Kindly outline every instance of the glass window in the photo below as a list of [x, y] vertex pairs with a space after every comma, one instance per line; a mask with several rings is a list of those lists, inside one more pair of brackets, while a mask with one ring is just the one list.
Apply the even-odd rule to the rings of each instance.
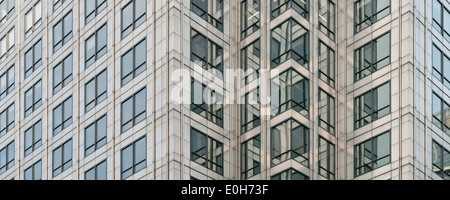
[[42, 122], [40, 121], [36, 123], [31, 127], [25, 131], [24, 136], [25, 137], [24, 141], [25, 145], [25, 149], [24, 151], [25, 157], [32, 153], [34, 151], [42, 145]]
[[206, 38], [205, 36], [193, 29], [191, 31], [191, 60], [194, 64], [202, 67], [206, 70], [210, 70], [212, 69], [219, 70], [221, 73], [223, 70], [223, 48], [218, 45], [212, 41]]
[[72, 81], [73, 65], [73, 57], [71, 53], [70, 55], [66, 57], [63, 61], [57, 64], [53, 69], [53, 94], [55, 94], [58, 92]]
[[354, 166], [355, 172], [355, 177], [365, 174], [385, 165], [389, 164], [391, 159], [390, 152], [391, 154], [391, 136], [390, 132], [389, 132], [373, 138], [369, 140], [355, 146], [354, 152], [355, 158], [354, 162], [355, 162]]
[[259, 88], [257, 88], [244, 96], [241, 113], [242, 122], [241, 127], [241, 132], [243, 133], [248, 132], [248, 131], [261, 125], [260, 112], [260, 105]]
[[223, 31], [223, 10], [224, 4], [223, 0], [192, 0], [191, 3], [191, 9], [194, 13], [202, 18], [218, 29], [218, 30]]
[[320, 40], [319, 49], [319, 78], [333, 88], [335, 87], [335, 52], [321, 41]]
[[331, 143], [321, 137], [319, 137], [319, 174], [325, 178], [329, 180], [334, 180], [335, 178], [335, 148], [334, 144]]
[[450, 105], [446, 102], [443, 101], [439, 96], [434, 93], [433, 92], [432, 105], [432, 111], [433, 117], [432, 122], [438, 127], [446, 134], [450, 136]]
[[85, 59], [86, 65], [85, 63], [85, 68], [87, 68], [100, 58], [105, 54], [106, 54], [107, 48], [107, 24], [104, 24], [102, 27], [97, 30], [94, 34], [89, 37], [88, 38], [85, 43]]
[[0, 39], [0, 61], [5, 61], [6, 57], [11, 54], [14, 50], [15, 44], [15, 28], [13, 28], [3, 36], [4, 37]]
[[390, 107], [391, 102], [390, 95], [386, 94], [391, 94], [390, 89], [390, 83], [387, 83], [366, 93], [356, 98], [355, 99], [355, 130], [360, 128], [381, 118], [390, 114], [391, 110], [391, 105]]
[[[292, 17], [271, 31], [271, 69], [275, 68], [291, 58], [301, 65], [305, 65], [309, 63], [309, 31], [302, 26], [295, 20]], [[307, 68], [309, 66], [304, 66]]]
[[102, 11], [107, 7], [107, 0], [94, 0], [94, 2], [91, 1], [93, 0], [85, 0], [85, 24], [87, 24], [92, 20]]
[[25, 117], [29, 116], [30, 114], [42, 105], [42, 82], [40, 79], [34, 86], [25, 92]]
[[13, 102], [7, 109], [0, 113], [0, 137], [2, 137], [5, 135], [14, 128], [15, 122], [14, 124], [15, 118], [15, 106]]
[[15, 152], [15, 145], [14, 141], [13, 141], [1, 150], [0, 151], [0, 175], [4, 173], [8, 170], [12, 168], [14, 166]]
[[450, 152], [434, 141], [433, 140], [432, 151], [432, 159], [433, 167], [432, 169], [434, 173], [441, 177], [445, 180], [450, 180], [450, 173], [448, 169], [450, 166]]
[[[200, 83], [192, 78], [191, 81], [191, 111], [205, 118], [219, 126], [223, 128], [223, 96], [213, 89], [208, 88], [205, 84]], [[207, 93], [207, 99], [204, 98]]]
[[122, 32], [122, 38], [124, 38], [129, 35], [129, 34], [143, 23], [146, 19], [146, 0], [133, 0], [123, 8], [122, 9], [122, 24], [121, 28]]
[[448, 66], [450, 63], [450, 58], [445, 55], [435, 44], [433, 44], [432, 55], [433, 75], [437, 78], [448, 88], [450, 88], [450, 76], [449, 78], [450, 72], [450, 68], [443, 66]]
[[305, 78], [298, 72], [291, 68], [273, 79], [271, 85], [271, 105], [272, 115], [276, 116], [283, 113], [288, 110], [292, 109], [304, 116], [307, 117], [309, 116], [309, 109], [310, 105], [309, 101], [310, 97], [309, 92], [309, 80]]
[[146, 67], [147, 54], [146, 47], [146, 39], [144, 39], [144, 40], [140, 42], [126, 53], [122, 56], [122, 65], [121, 72], [122, 86], [126, 85], [128, 83], [143, 72], [145, 71]]
[[128, 99], [123, 102], [122, 101], [121, 108], [122, 117], [121, 122], [121, 132], [123, 133], [130, 129], [137, 124], [145, 120], [146, 118], [147, 99], [146, 96], [146, 88], [144, 88], [138, 92]]
[[290, 159], [292, 159], [309, 168], [309, 129], [296, 121], [292, 119], [290, 119], [278, 125], [271, 129], [271, 160], [272, 166], [278, 165]]
[[24, 179], [27, 180], [41, 180], [42, 178], [42, 163], [40, 159], [39, 161], [34, 164], [28, 168], [24, 171]]
[[34, 46], [29, 49], [25, 54], [25, 78], [27, 78], [36, 70], [41, 66], [42, 62], [42, 43], [40, 39], [38, 42], [34, 44]]
[[146, 158], [147, 154], [146, 143], [146, 137], [143, 137], [121, 150], [121, 177], [123, 180], [142, 170], [146, 167]]
[[10, 17], [14, 14], [15, 8], [15, 1], [13, 0], [2, 0], [4, 1], [0, 2], [0, 24], [1, 26], [4, 22], [5, 24], [6, 19]]
[[309, 0], [300, 0], [302, 1], [294, 0], [271, 0], [271, 19], [273, 19], [279, 16], [286, 11], [291, 8], [301, 15], [303, 17], [306, 19], [310, 18], [309, 17]]
[[261, 7], [260, 0], [245, 0], [241, 2], [241, 39], [243, 39], [260, 29], [260, 11]]
[[260, 56], [261, 53], [260, 48], [260, 41], [259, 39], [254, 42], [248, 46], [243, 49], [241, 53], [241, 65], [245, 72], [245, 84], [248, 84], [253, 81], [258, 79], [259, 77], [260, 65], [261, 61]]
[[107, 164], [106, 160], [102, 162], [94, 167], [90, 169], [85, 172], [85, 180], [107, 180]]
[[53, 152], [53, 177], [55, 177], [71, 167], [72, 165], [72, 141], [71, 139], [67, 141], [62, 145], [56, 148]]
[[11, 66], [4, 74], [0, 76], [0, 100], [2, 100], [6, 98], [6, 96], [13, 92], [15, 87], [15, 67], [13, 66]]
[[335, 99], [330, 95], [325, 92], [321, 89], [319, 89], [319, 126], [328, 132], [334, 135], [335, 133]]
[[261, 173], [261, 138], [258, 134], [258, 136], [245, 142], [241, 145], [241, 178], [243, 179], [247, 179]]
[[383, 18], [387, 16], [391, 13], [391, 7], [390, 9], [391, 0], [360, 0], [356, 2], [355, 3], [355, 32], [357, 33], [366, 28], [370, 26]]
[[86, 96], [85, 97], [86, 100], [85, 105], [85, 112], [87, 112], [94, 108], [97, 105], [105, 100], [107, 96], [107, 71], [105, 70], [102, 72], [93, 79], [86, 84], [85, 89]]
[[390, 33], [388, 33], [372, 41], [361, 48], [355, 51], [355, 82], [360, 80], [381, 69], [390, 64], [391, 45], [390, 42]]
[[335, 36], [335, 5], [332, 1], [328, 0], [320, 0], [319, 3], [319, 30], [329, 37], [330, 39], [334, 40]]
[[53, 111], [53, 134], [54, 136], [61, 132], [62, 130], [66, 128], [71, 124], [72, 124], [72, 116], [73, 110], [72, 112], [73, 106], [72, 101], [72, 97], [67, 98], [62, 104], [58, 105]]
[[86, 157], [91, 154], [95, 151], [102, 147], [106, 144], [107, 136], [107, 116], [105, 115], [92, 124], [88, 126], [85, 130], [85, 157]]
[[290, 170], [287, 170], [271, 177], [271, 180], [309, 180], [309, 177], [301, 173], [296, 170], [292, 169], [288, 169]]
[[223, 144], [207, 136], [199, 131], [195, 129], [191, 128], [191, 161], [192, 161], [213, 171], [223, 176]]

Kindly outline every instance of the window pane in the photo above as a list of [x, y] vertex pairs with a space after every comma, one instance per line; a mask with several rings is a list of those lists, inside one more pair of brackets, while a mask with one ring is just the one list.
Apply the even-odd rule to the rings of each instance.
[[67, 169], [71, 166], [72, 166], [72, 140], [71, 140], [66, 143], [65, 143], [63, 148], [64, 152], [63, 151], [64, 155], [63, 154], [64, 161], [63, 171]]
[[136, 94], [135, 99], [135, 114], [136, 120], [135, 118], [135, 123], [138, 123], [144, 119], [145, 119], [145, 114], [144, 114], [146, 110], [146, 89], [142, 90]]
[[121, 112], [122, 128], [122, 132], [123, 132], [129, 129], [133, 126], [132, 122], [133, 118], [133, 112], [131, 112], [133, 109], [133, 98], [131, 98], [126, 101], [122, 103]]
[[34, 180], [41, 180], [42, 178], [42, 162], [40, 161], [38, 162], [36, 164], [35, 163], [33, 167], [34, 169]]
[[127, 83], [133, 79], [132, 72], [133, 74], [133, 50], [129, 51], [129, 52], [122, 56], [122, 83], [123, 85]]
[[103, 162], [97, 166], [97, 180], [107, 180], [107, 164], [105, 160], [104, 162]]
[[[138, 20], [138, 18], [143, 17], [145, 15], [146, 11], [146, 0], [135, 0], [136, 2], [135, 8], [136, 10], [135, 16], [135, 20]], [[137, 27], [140, 24], [136, 24]]]
[[34, 125], [34, 146], [35, 144], [34, 149], [35, 149], [41, 146], [42, 140], [41, 142], [42, 138], [42, 121], [40, 121]]
[[34, 67], [39, 67], [41, 65], [42, 53], [42, 42], [41, 40], [37, 43], [36, 44], [34, 48], [35, 56], [34, 54], [35, 58], [34, 56], [34, 62], [36, 66]]
[[201, 165], [206, 167], [206, 159], [207, 159], [206, 155], [207, 151], [206, 147], [207, 143], [207, 136], [193, 129], [191, 131], [191, 160]]
[[25, 132], [25, 140], [24, 138], [25, 146], [25, 156], [27, 156], [30, 152], [31, 154], [33, 142], [33, 129], [31, 128], [29, 129]]
[[390, 143], [391, 145], [390, 138], [390, 134], [388, 133], [374, 139], [374, 144], [373, 142], [374, 148], [373, 150], [374, 168], [377, 168], [385, 165], [389, 163], [390, 161]]
[[53, 37], [54, 38], [53, 43], [55, 50], [59, 49], [61, 46], [63, 32], [62, 34], [62, 23], [61, 21], [56, 25], [54, 26]]
[[[126, 172], [133, 167], [133, 146], [131, 145], [122, 150], [121, 155], [121, 171], [122, 173]], [[132, 173], [133, 172], [125, 174], [128, 175], [124, 177], [124, 174], [121, 175], [123, 175], [122, 178], [127, 178], [128, 176], [132, 174]]]
[[34, 109], [38, 108], [42, 103], [42, 81], [39, 81], [34, 87], [35, 97], [34, 95], [34, 100], [35, 106], [34, 104]]
[[[55, 151], [54, 149], [53, 156], [53, 170], [57, 170], [56, 169], [61, 167], [62, 162], [61, 158], [62, 160], [62, 151], [61, 147], [58, 147]], [[54, 176], [58, 175], [60, 173], [55, 173], [57, 174], [54, 174]], [[60, 168], [59, 171], [60, 172]]]
[[107, 41], [107, 27], [105, 24], [103, 27], [98, 30], [97, 35], [97, 55], [98, 53], [97, 58], [99, 58], [105, 54], [106, 53]]
[[53, 79], [54, 92], [55, 92], [59, 91], [62, 87], [62, 78], [64, 78], [60, 75], [62, 75], [62, 64], [58, 64], [54, 69], [53, 71], [53, 75], [54, 81]]
[[136, 54], [135, 56], [136, 60], [135, 66], [136, 70], [135, 75], [136, 76], [143, 72], [145, 70], [146, 66], [145, 67], [146, 62], [146, 58], [147, 54], [146, 49], [146, 40], [144, 40], [136, 46], [135, 50]]
[[97, 103], [99, 103], [105, 99], [106, 99], [107, 85], [107, 71], [103, 71], [97, 78]]
[[128, 30], [126, 31], [128, 32], [122, 33], [125, 35], [130, 34], [128, 33], [132, 31], [127, 29], [131, 27], [129, 26], [132, 26], [133, 20], [133, 3], [130, 3], [122, 9], [122, 31]]
[[35, 23], [40, 21], [42, 16], [42, 10], [41, 1], [39, 1], [35, 6]]
[[54, 131], [53, 133], [54, 135], [58, 133], [62, 130], [62, 117], [63, 119], [62, 112], [62, 105], [61, 105], [57, 107], [56, 107], [53, 112], [53, 127]]
[[85, 89], [86, 97], [86, 111], [88, 111], [94, 107], [95, 106], [95, 102], [96, 94], [95, 96], [96, 91], [95, 84], [95, 79], [92, 79], [86, 86], [86, 91]]
[[72, 97], [70, 98], [64, 102], [64, 127], [66, 127], [72, 123], [72, 116], [73, 110], [72, 110], [73, 108]]
[[71, 37], [72, 39], [72, 33], [73, 23], [72, 18], [73, 20], [72, 13], [71, 11], [70, 14], [66, 15], [64, 18], [64, 43], [66, 43]]
[[31, 167], [29, 168], [26, 170], [25, 169], [24, 179], [27, 180], [33, 180], [33, 168]]
[[95, 168], [93, 168], [91, 169], [85, 173], [85, 180], [96, 180], [95, 177]]
[[104, 117], [97, 121], [97, 148], [99, 148], [106, 144], [107, 130], [107, 118], [105, 115]]
[[86, 153], [85, 151], [86, 156], [90, 155], [91, 153], [95, 151], [95, 124], [93, 124], [86, 128], [85, 133], [85, 147]]
[[27, 31], [31, 29], [33, 24], [33, 11], [31, 10], [26, 14], [25, 19], [25, 30]]
[[[143, 168], [145, 168], [146, 154], [146, 138], [144, 137], [135, 143], [135, 159], [134, 163], [136, 166], [135, 173]], [[142, 163], [143, 162], [145, 163]]]

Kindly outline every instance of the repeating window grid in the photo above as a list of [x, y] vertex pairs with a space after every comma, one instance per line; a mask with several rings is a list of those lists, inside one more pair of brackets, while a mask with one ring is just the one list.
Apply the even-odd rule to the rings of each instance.
[[[223, 128], [223, 114], [224, 116], [223, 109], [223, 95], [219, 94], [213, 89], [211, 89], [205, 85], [191, 78], [191, 111], [205, 118], [219, 126]], [[210, 101], [206, 101], [203, 97], [205, 93], [209, 94]]]
[[[121, 105], [121, 114], [122, 112], [121, 121], [121, 133], [123, 133], [130, 129], [134, 126], [143, 121], [146, 119], [146, 88], [143, 88], [143, 89], [136, 93], [131, 97], [124, 101]], [[126, 107], [129, 106], [130, 108]], [[143, 99], [138, 99], [141, 98]]]
[[107, 163], [105, 159], [104, 161], [88, 170], [85, 173], [85, 180], [107, 180], [106, 173], [107, 175]]
[[294, 0], [271, 0], [271, 18], [272, 20], [279, 16], [286, 11], [291, 8], [293, 9], [306, 19], [310, 18], [309, 17], [309, 0], [300, 0], [302, 1]]
[[192, 161], [217, 173], [223, 176], [223, 162], [224, 164], [223, 155], [223, 144], [199, 131], [197, 129], [191, 128], [191, 161]]
[[55, 26], [53, 28], [53, 52], [55, 52], [61, 48], [63, 46], [72, 38], [73, 27], [73, 16], [72, 11], [69, 11], [61, 20], [57, 22]]
[[15, 1], [17, 0], [4, 0], [0, 2], [0, 25], [4, 24], [8, 18], [12, 17], [15, 11]]
[[94, 107], [103, 101], [106, 100], [107, 96], [107, 71], [106, 69], [100, 73], [94, 78], [85, 85], [85, 100], [86, 98], [85, 107], [85, 111], [86, 113], [93, 109]]
[[0, 76], [0, 101], [4, 99], [10, 94], [14, 91], [15, 87], [15, 67], [14, 65], [8, 69], [4, 74]]
[[[391, 63], [391, 52], [391, 36], [390, 31], [377, 38], [373, 40], [367, 44], [356, 50], [354, 54], [355, 64], [355, 68], [354, 83], [385, 67]], [[382, 57], [378, 58], [380, 53]]]
[[91, 21], [102, 11], [107, 7], [107, 0], [94, 0], [95, 2], [95, 4], [92, 3], [92, 0], [85, 0], [85, 11], [86, 9], [85, 18], [85, 24], [87, 24]]
[[[121, 13], [121, 29], [122, 39], [129, 35], [130, 33], [142, 24], [146, 19], [146, 0], [133, 0], [130, 2], [122, 8]], [[131, 22], [130, 19], [126, 19], [130, 17], [132, 17]]]
[[191, 9], [193, 12], [222, 32], [223, 30], [223, 9], [224, 11], [223, 6], [224, 1], [222, 0], [192, 0], [191, 3]]
[[[354, 150], [354, 177], [357, 177], [372, 171], [388, 164], [391, 162], [391, 135], [389, 131], [359, 144], [355, 145]], [[378, 146], [379, 144], [384, 145], [382, 149]], [[378, 154], [381, 153], [381, 155]]]
[[319, 30], [323, 32], [326, 35], [332, 40], [336, 39], [335, 38], [335, 5], [332, 1], [328, 0], [320, 0], [319, 3]]
[[320, 175], [329, 180], [334, 180], [335, 178], [335, 146], [334, 144], [319, 136], [319, 175]]
[[0, 40], [0, 61], [5, 61], [7, 56], [11, 54], [14, 51], [15, 47], [15, 29], [14, 27], [8, 32]]
[[70, 139], [62, 145], [56, 148], [53, 152], [53, 172], [53, 177], [55, 177], [63, 172], [72, 166], [72, 139]]
[[[387, 115], [391, 112], [391, 86], [390, 81], [380, 86], [369, 91], [362, 95], [355, 98], [354, 105], [354, 112], [355, 110], [354, 117], [355, 118], [354, 129], [356, 130], [369, 124]], [[383, 89], [388, 91], [378, 91]], [[384, 102], [387, 105], [383, 105]], [[382, 108], [381, 106], [377, 104], [381, 104]]]
[[14, 128], [15, 124], [15, 104], [13, 103], [6, 109], [2, 112], [0, 114], [0, 137], [2, 137], [5, 135]]
[[[146, 39], [144, 39], [141, 41], [135, 46], [123, 55], [121, 61], [121, 82], [122, 86], [126, 85], [128, 83], [143, 72], [145, 71], [146, 67], [147, 56], [146, 51]], [[131, 59], [131, 64], [130, 62]]]
[[27, 180], [42, 180], [42, 161], [40, 160], [28, 168], [24, 171], [24, 179]]
[[241, 145], [241, 178], [244, 180], [254, 176], [260, 173], [261, 171], [261, 136], [259, 135], [245, 142]]
[[320, 79], [326, 83], [331, 87], [334, 88], [335, 86], [335, 78], [336, 80], [335, 71], [335, 53], [333, 49], [332, 49], [322, 41], [318, 40], [320, 41], [319, 50], [319, 79]]
[[[147, 154], [146, 143], [146, 136], [142, 137], [144, 138], [139, 139], [121, 150], [121, 179], [123, 180], [138, 172], [142, 170], [146, 167], [146, 158]], [[133, 155], [128, 155], [131, 154]], [[129, 162], [131, 163], [126, 163]]]
[[73, 105], [72, 98], [72, 97], [67, 98], [62, 104], [58, 105], [53, 111], [53, 136], [57, 135], [59, 133], [70, 125], [72, 124]]
[[25, 38], [26, 38], [32, 34], [42, 23], [42, 6], [41, 1], [38, 1], [25, 15]]
[[450, 66], [450, 57], [449, 57], [442, 52], [435, 44], [433, 44], [432, 55], [433, 75], [448, 88], [450, 89], [450, 68], [446, 66]]
[[241, 38], [242, 40], [246, 38], [248, 36], [260, 29], [260, 11], [261, 7], [260, 0], [245, 0], [241, 2]]
[[40, 121], [34, 124], [34, 125], [27, 130], [25, 132], [24, 137], [24, 146], [25, 144], [24, 150], [25, 148], [24, 153], [25, 157], [29, 155], [38, 148], [42, 145], [42, 121]]
[[40, 40], [34, 44], [25, 54], [25, 78], [27, 78], [36, 70], [42, 65], [42, 40]]
[[88, 38], [85, 43], [85, 53], [86, 61], [85, 68], [87, 68], [91, 65], [101, 57], [106, 54], [107, 48], [107, 24], [104, 24], [103, 26], [99, 28], [96, 32], [89, 37]]
[[[357, 33], [361, 31], [387, 16], [391, 13], [391, 0], [359, 0], [354, 3], [354, 7], [355, 19], [354, 23], [355, 27], [354, 31]], [[369, 7], [369, 9], [366, 8]], [[383, 6], [385, 7], [380, 7]], [[365, 13], [368, 12], [370, 13]]]
[[450, 152], [435, 141], [433, 141], [432, 146], [432, 171], [436, 174], [441, 177], [445, 180], [450, 180], [450, 174], [448, 170], [447, 170], [450, 166]]
[[0, 151], [0, 174], [2, 174], [4, 173], [13, 167], [14, 167], [15, 153], [15, 142], [13, 141], [1, 150]]
[[27, 117], [38, 108], [42, 105], [42, 80], [40, 80], [28, 90], [25, 93], [25, 102], [24, 100], [25, 105], [25, 109], [24, 113], [25, 117]]
[[99, 119], [95, 122], [88, 126], [85, 130], [85, 157], [89, 156], [91, 154], [106, 144], [107, 136], [107, 116], [105, 115]]
[[73, 65], [73, 59], [72, 52], [71, 54], [64, 58], [64, 60], [57, 64], [53, 69], [53, 94], [55, 94], [58, 92], [72, 81]]

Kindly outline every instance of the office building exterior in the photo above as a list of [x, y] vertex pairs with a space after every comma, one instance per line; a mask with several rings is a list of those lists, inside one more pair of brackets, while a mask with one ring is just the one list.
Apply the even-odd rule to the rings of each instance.
[[141, 179], [148, 180], [288, 180], [429, 180], [450, 179], [450, 23], [450, 0], [416, 0], [412, 1], [374, 0], [162, 0], [0, 0], [0, 180], [101, 180]]

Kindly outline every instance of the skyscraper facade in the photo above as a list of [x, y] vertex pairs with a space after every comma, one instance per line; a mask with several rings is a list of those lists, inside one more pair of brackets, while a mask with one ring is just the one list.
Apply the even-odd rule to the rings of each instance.
[[0, 180], [121, 180], [125, 179], [172, 180], [366, 180], [397, 180], [450, 179], [450, 0], [316, 0], [90, 0], [0, 0]]

